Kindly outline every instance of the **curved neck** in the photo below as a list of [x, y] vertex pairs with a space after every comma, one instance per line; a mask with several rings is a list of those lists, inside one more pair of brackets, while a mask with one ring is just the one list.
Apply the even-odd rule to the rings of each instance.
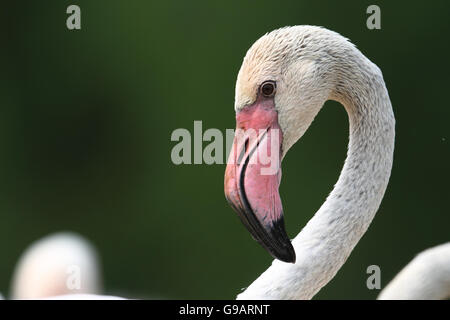
[[345, 262], [353, 249], [369, 226], [380, 204], [389, 180], [393, 158], [395, 121], [387, 91], [380, 70], [357, 50], [352, 60], [354, 64], [345, 66], [346, 70], [337, 70], [340, 76], [336, 83], [336, 87], [330, 98], [343, 104], [349, 116], [350, 132], [347, 158], [335, 187], [319, 210], [292, 242], [297, 256], [297, 261], [294, 265], [275, 260], [269, 268], [238, 297], [238, 299], [310, 299], [325, 285], [330, 281]]

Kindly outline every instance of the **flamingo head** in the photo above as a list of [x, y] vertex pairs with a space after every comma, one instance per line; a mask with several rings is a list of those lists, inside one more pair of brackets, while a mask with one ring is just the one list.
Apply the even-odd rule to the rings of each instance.
[[[236, 118], [236, 132], [234, 142], [229, 157], [225, 174], [225, 194], [228, 201], [252, 235], [273, 257], [285, 262], [294, 263], [296, 258], [294, 249], [285, 230], [283, 212], [279, 189], [281, 174], [281, 161], [287, 151], [303, 134], [309, 126], [332, 90], [329, 79], [330, 71], [325, 63], [323, 50], [317, 50], [322, 47], [317, 42], [317, 34], [325, 33], [324, 40], [328, 31], [318, 27], [297, 26], [276, 30], [263, 36], [247, 52], [237, 78], [235, 102]], [[310, 36], [315, 32], [315, 37]]]

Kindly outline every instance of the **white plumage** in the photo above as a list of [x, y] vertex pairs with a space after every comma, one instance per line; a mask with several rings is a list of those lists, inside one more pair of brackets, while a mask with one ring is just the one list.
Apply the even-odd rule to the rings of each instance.
[[262, 79], [277, 79], [277, 92], [275, 99], [280, 125], [284, 134], [283, 148], [285, 152], [303, 135], [326, 100], [332, 99], [342, 103], [349, 115], [350, 135], [347, 158], [335, 187], [319, 210], [292, 242], [297, 256], [297, 263], [290, 264], [277, 261], [243, 292], [237, 298], [242, 299], [310, 299], [325, 285], [330, 281], [345, 262], [353, 249], [369, 226], [380, 204], [388, 182], [393, 161], [395, 121], [389, 98], [380, 69], [370, 61], [345, 38], [334, 32], [322, 28], [310, 26], [296, 26], [273, 31], [259, 39], [248, 51], [238, 76], [236, 91], [237, 110], [241, 107], [240, 101], [252, 101], [256, 87]]

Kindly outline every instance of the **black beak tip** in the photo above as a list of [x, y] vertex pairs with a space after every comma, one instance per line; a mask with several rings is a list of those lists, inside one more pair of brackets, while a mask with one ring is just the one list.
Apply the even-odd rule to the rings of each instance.
[[[282, 212], [278, 219], [265, 223], [259, 219], [257, 217], [249, 204], [245, 194], [238, 197], [226, 193], [226, 198], [233, 209], [237, 212], [239, 217], [254, 239], [265, 249], [269, 252], [272, 257], [281, 261], [288, 263], [296, 263], [296, 256], [295, 251], [285, 230], [284, 218]], [[239, 199], [244, 199], [245, 206], [242, 206]]]
[[289, 243], [289, 246], [286, 247], [285, 250], [279, 250], [273, 255], [274, 257], [275, 258], [281, 261], [288, 263], [295, 263], [296, 261], [296, 256], [295, 251], [292, 245], [292, 244]]
[[269, 235], [268, 240], [263, 243], [263, 247], [265, 247], [273, 257], [281, 261], [289, 263], [296, 263], [296, 256], [295, 251], [289, 238], [285, 230], [284, 221], [283, 217], [273, 223], [270, 227], [265, 227]]
[[288, 240], [286, 236], [287, 241], [283, 241], [282, 246], [270, 246], [269, 248], [265, 247], [274, 258], [287, 263], [295, 263], [296, 261], [296, 256], [295, 251], [289, 239]]

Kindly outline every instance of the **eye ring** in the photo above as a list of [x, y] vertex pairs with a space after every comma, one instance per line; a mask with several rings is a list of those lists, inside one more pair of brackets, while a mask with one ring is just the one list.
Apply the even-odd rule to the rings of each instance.
[[276, 83], [273, 81], [266, 81], [261, 84], [260, 89], [261, 94], [265, 97], [272, 97], [275, 95], [276, 89]]

